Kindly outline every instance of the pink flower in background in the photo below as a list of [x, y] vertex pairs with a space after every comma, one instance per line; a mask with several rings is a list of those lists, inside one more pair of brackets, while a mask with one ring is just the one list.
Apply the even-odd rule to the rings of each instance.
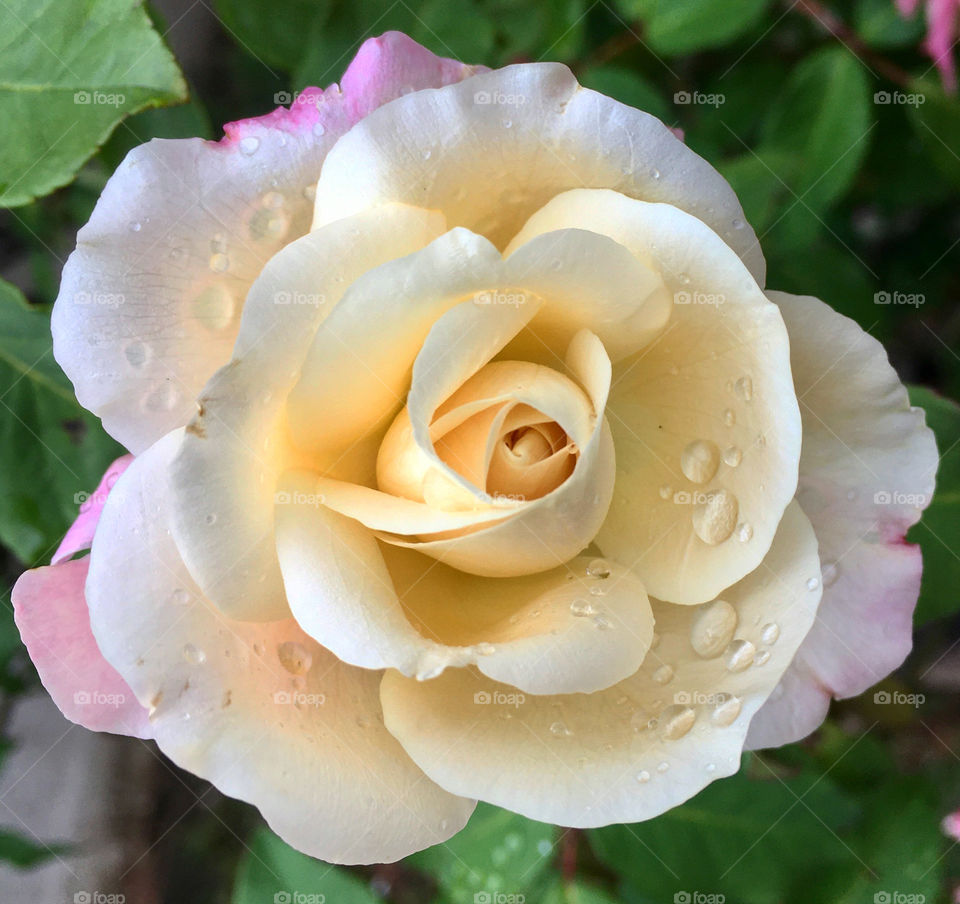
[[[956, 71], [953, 55], [953, 47], [956, 42], [958, 19], [960, 12], [960, 0], [926, 0], [925, 9], [928, 30], [923, 45], [924, 49], [933, 60], [942, 77], [946, 89], [951, 92], [956, 91]], [[910, 18], [917, 10], [921, 0], [896, 0], [897, 7], [903, 16]]]

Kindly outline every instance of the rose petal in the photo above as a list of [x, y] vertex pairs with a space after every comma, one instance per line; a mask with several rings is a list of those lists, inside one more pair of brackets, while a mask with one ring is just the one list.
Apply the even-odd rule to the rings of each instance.
[[77, 552], [89, 549], [105, 502], [115, 483], [133, 460], [133, 456], [127, 455], [118, 458], [108, 467], [95, 491], [81, 503], [78, 516], [68, 530], [53, 556], [50, 564], [55, 565], [68, 559]]
[[386, 561], [373, 535], [360, 524], [311, 501], [312, 484], [308, 475], [290, 475], [284, 486], [291, 503], [277, 507], [277, 541], [291, 612], [304, 630], [345, 662], [368, 668], [392, 667], [422, 680], [434, 678], [446, 668], [475, 664], [485, 674], [529, 693], [591, 693], [636, 672], [650, 643], [654, 624], [642, 585], [624, 569], [602, 563], [604, 577], [587, 572], [590, 559], [573, 560], [566, 566], [531, 577], [504, 579], [476, 578], [410, 551], [386, 548]]
[[209, 599], [231, 617], [269, 620], [285, 616], [287, 609], [272, 533], [276, 487], [282, 471], [299, 464], [286, 439], [286, 400], [299, 375], [300, 367], [318, 324], [338, 302], [346, 287], [369, 269], [421, 247], [444, 230], [441, 216], [401, 205], [389, 205], [316, 231], [281, 250], [269, 263], [250, 290], [233, 361], [214, 376], [199, 399], [200, 411], [188, 427], [174, 465], [173, 527], [180, 550], [192, 574]]
[[[923, 410], [913, 407], [881, 344], [854, 323], [815, 298], [771, 291], [768, 296], [779, 305], [790, 335], [792, 368], [803, 420], [803, 442], [798, 499], [817, 532], [826, 588], [814, 627], [800, 649], [783, 697], [759, 712], [750, 736], [750, 746], [769, 746], [797, 740], [815, 729], [822, 720], [829, 694], [840, 698], [859, 694], [901, 664], [912, 646], [912, 616], [919, 592], [921, 564], [920, 547], [906, 544], [903, 538], [932, 497], [938, 458], [933, 433], [926, 427]], [[777, 712], [793, 708], [791, 720], [784, 722]], [[821, 705], [804, 702], [821, 696]]]
[[[693, 639], [703, 648], [703, 609], [652, 602], [660, 639], [637, 674], [608, 689], [589, 695], [511, 698], [512, 689], [465, 669], [451, 670], [431, 682], [418, 683], [393, 670], [385, 673], [381, 691], [386, 725], [425, 772], [454, 793], [467, 793], [538, 820], [570, 826], [588, 827], [649, 819], [686, 800], [715, 778], [736, 772], [749, 720], [776, 685], [813, 620], [820, 594], [819, 584], [808, 590], [808, 581], [818, 570], [815, 536], [798, 505], [789, 506], [763, 566], [723, 593], [739, 621], [734, 648], [708, 659], [694, 652]], [[646, 727], [651, 717], [660, 720], [655, 727]], [[747, 643], [757, 645], [756, 659]]]
[[334, 85], [324, 91], [308, 87], [289, 109], [227, 125], [222, 142], [156, 139], [132, 150], [110, 179], [63, 272], [60, 293], [52, 315], [56, 359], [73, 382], [81, 404], [102, 418], [107, 431], [134, 452], [140, 452], [169, 430], [190, 420], [196, 395], [213, 372], [230, 357], [247, 291], [267, 260], [282, 247], [308, 230], [313, 206], [313, 190], [325, 156], [337, 139], [365, 113], [409, 90], [438, 87], [471, 75], [475, 68], [438, 58], [396, 31], [365, 42], [343, 79], [343, 93]]
[[11, 594], [15, 618], [21, 637], [45, 687], [56, 704], [68, 719], [89, 729], [146, 738], [153, 736], [145, 711], [127, 684], [102, 655], [91, 630], [84, 589], [90, 559], [83, 558], [27, 571], [18, 580]]
[[704, 223], [673, 207], [633, 200], [615, 192], [583, 189], [560, 194], [529, 219], [510, 247], [556, 229], [576, 227], [606, 234], [659, 270], [676, 302], [666, 331], [641, 353], [616, 365], [608, 410], [616, 447], [618, 475], [614, 503], [596, 541], [606, 555], [634, 568], [653, 596], [678, 603], [702, 603], [758, 566], [769, 546], [783, 511], [794, 494], [800, 449], [800, 419], [790, 374], [787, 334], [777, 308], [770, 304], [736, 255]]
[[686, 147], [656, 118], [579, 86], [568, 68], [553, 62], [506, 67], [442, 89], [407, 95], [371, 114], [346, 135], [326, 159], [317, 191], [314, 227], [387, 200], [397, 200], [443, 210], [451, 225], [465, 226], [503, 247], [533, 212], [559, 192], [581, 187], [614, 188], [632, 197], [671, 203], [706, 222], [735, 249], [761, 284], [765, 275], [762, 253], [731, 188], [708, 163]]
[[119, 492], [108, 501], [93, 546], [87, 589], [94, 632], [107, 659], [127, 679], [141, 701], [149, 706], [158, 747], [181, 767], [211, 781], [225, 793], [256, 804], [276, 833], [305, 853], [331, 862], [388, 862], [449, 837], [465, 824], [474, 802], [446, 794], [419, 771], [383, 727], [377, 697], [378, 673], [347, 667], [301, 631], [291, 618], [258, 624], [230, 620], [204, 599], [181, 561], [169, 531], [169, 469], [182, 437], [172, 432], [136, 460], [118, 484]]

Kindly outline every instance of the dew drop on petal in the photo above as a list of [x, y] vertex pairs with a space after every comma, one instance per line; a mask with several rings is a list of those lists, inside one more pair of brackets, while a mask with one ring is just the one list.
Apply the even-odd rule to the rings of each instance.
[[240, 149], [242, 153], [248, 156], [254, 154], [258, 149], [260, 145], [260, 139], [254, 136], [250, 136], [243, 138], [240, 142]]
[[835, 562], [830, 561], [822, 563], [822, 581], [825, 588], [833, 585], [837, 580], [839, 572], [839, 565]]
[[739, 639], [734, 641], [727, 647], [726, 654], [726, 664], [729, 671], [734, 672], [739, 672], [743, 671], [753, 663], [756, 652], [756, 646], [751, 642], [744, 639]]
[[722, 415], [725, 426], [729, 427], [733, 427], [736, 422], [736, 417], [734, 411], [731, 409], [726, 409]]
[[702, 439], [691, 442], [682, 450], [680, 459], [681, 469], [684, 475], [693, 483], [702, 484], [710, 480], [716, 473], [720, 458], [717, 446], [711, 441]]
[[579, 618], [592, 616], [596, 614], [597, 610], [589, 600], [582, 598], [577, 598], [570, 603], [570, 611], [573, 616]]
[[283, 642], [278, 647], [277, 652], [278, 658], [283, 668], [292, 674], [299, 675], [308, 672], [312, 664], [312, 656], [309, 651], [297, 642]]
[[753, 395], [753, 388], [752, 379], [748, 376], [743, 376], [736, 381], [734, 385], [735, 392], [739, 398], [746, 402], [752, 401]]
[[150, 347], [144, 343], [139, 341], [135, 341], [124, 347], [124, 354], [129, 364], [133, 367], [141, 367], [150, 359]]
[[663, 484], [659, 489], [659, 494], [662, 499], [666, 500], [670, 499], [673, 494], [672, 487], [668, 484]]
[[741, 542], [747, 542], [752, 539], [754, 533], [751, 525], [747, 522], [741, 522], [737, 528], [737, 539]]
[[737, 446], [730, 446], [723, 453], [723, 462], [730, 467], [738, 467], [742, 460], [742, 452]]
[[554, 721], [549, 728], [550, 732], [554, 737], [561, 738], [565, 738], [571, 736], [573, 733], [562, 721]]
[[676, 740], [687, 734], [693, 726], [696, 720], [696, 711], [688, 705], [674, 704], [666, 708], [660, 718], [664, 736], [669, 739]]
[[695, 617], [691, 626], [690, 642], [695, 652], [703, 658], [714, 658], [722, 653], [730, 643], [738, 623], [738, 615], [733, 605], [721, 598], [702, 607]]
[[738, 502], [735, 496], [727, 490], [721, 489], [707, 495], [707, 501], [696, 506], [693, 515], [693, 527], [696, 534], [701, 540], [709, 545], [716, 545], [727, 539], [732, 533], [737, 522]]
[[768, 662], [771, 656], [770, 652], [766, 650], [762, 650], [757, 653], [754, 658], [754, 664], [757, 666], [761, 666]]
[[192, 664], [198, 665], [203, 663], [206, 659], [205, 653], [194, 645], [189, 643], [183, 647], [182, 653], [185, 659]]
[[664, 773], [668, 771], [670, 767], [666, 761], [663, 761], [658, 764], [657, 768], [657, 772]]
[[819, 579], [815, 577], [812, 577], [806, 581], [806, 588], [810, 591], [814, 591], [818, 589], [820, 585]]
[[668, 684], [673, 678], [675, 673], [673, 667], [668, 664], [663, 664], [656, 669], [651, 676], [652, 680], [657, 684], [662, 685]]
[[651, 777], [649, 772], [645, 770], [642, 770], [635, 775], [636, 781], [641, 784], [645, 784], [649, 782]]
[[609, 577], [611, 572], [609, 563], [603, 559], [595, 559], [588, 564], [586, 571], [587, 575], [596, 578], [605, 579]]
[[727, 726], [733, 723], [740, 714], [742, 706], [740, 699], [733, 695], [726, 696], [717, 703], [712, 712], [711, 719], [715, 724], [722, 726]]
[[779, 625], [775, 623], [769, 623], [762, 628], [761, 639], [764, 644], [771, 645], [775, 644], [779, 638], [781, 633]]

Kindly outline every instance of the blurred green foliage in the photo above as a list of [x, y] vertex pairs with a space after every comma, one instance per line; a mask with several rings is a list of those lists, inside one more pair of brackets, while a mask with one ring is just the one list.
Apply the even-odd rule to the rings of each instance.
[[[26, 291], [0, 284], [0, 539], [12, 558], [30, 566], [45, 561], [75, 515], [74, 495], [91, 490], [118, 448], [80, 407], [51, 356], [48, 309], [57, 292], [59, 266], [109, 175], [131, 146], [154, 137], [218, 136], [220, 123], [268, 110], [276, 93], [335, 82], [365, 37], [400, 29], [438, 53], [492, 66], [545, 59], [567, 62], [585, 85], [655, 114], [676, 129], [733, 184], [765, 250], [771, 287], [819, 296], [883, 341], [933, 427], [943, 456], [935, 501], [910, 538], [923, 546], [926, 567], [918, 612], [918, 651], [889, 686], [926, 697], [922, 707], [878, 707], [866, 698], [836, 706], [824, 728], [804, 744], [747, 758], [739, 775], [713, 784], [686, 804], [649, 823], [579, 832], [544, 826], [482, 804], [459, 837], [393, 866], [357, 870], [331, 867], [291, 850], [263, 827], [239, 854], [234, 886], [214, 892], [217, 901], [252, 904], [286, 893], [324, 894], [329, 904], [509, 902], [560, 904], [696, 902], [696, 895], [723, 895], [727, 904], [846, 904], [893, 901], [897, 893], [940, 902], [960, 876], [960, 856], [939, 831], [939, 818], [960, 804], [959, 718], [954, 696], [926, 687], [926, 672], [951, 645], [960, 608], [960, 409], [948, 399], [960, 396], [960, 266], [960, 99], [944, 92], [922, 52], [923, 20], [901, 18], [891, 0], [838, 0], [821, 4], [740, 0], [212, 0], [221, 22], [205, 63], [185, 72], [193, 95], [186, 105], [130, 113], [184, 98], [184, 82], [158, 35], [169, 27], [154, 10], [155, 27], [127, 0], [64, 0], [35, 4], [0, 5], [5, 40], [0, 95], [7, 139], [0, 150], [0, 206], [6, 206], [2, 263]], [[29, 675], [6, 600], [0, 619], [0, 687], [15, 692]], [[0, 858], [27, 865], [44, 850], [14, 837], [0, 836]], [[74, 92], [123, 93], [122, 104], [77, 104]], [[73, 62], [69, 68], [52, 67], [45, 43]], [[177, 901], [186, 900], [190, 882], [170, 880]]]

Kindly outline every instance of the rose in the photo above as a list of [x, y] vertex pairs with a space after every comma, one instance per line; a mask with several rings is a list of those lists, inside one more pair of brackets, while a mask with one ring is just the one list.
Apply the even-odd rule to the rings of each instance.
[[[764, 261], [736, 198], [718, 174], [652, 117], [578, 86], [565, 66], [534, 63], [486, 73], [436, 58], [398, 34], [366, 43], [337, 90], [308, 89], [290, 109], [229, 126], [222, 143], [153, 141], [116, 171], [66, 267], [53, 319], [56, 357], [105, 426], [137, 456], [73, 549], [90, 545], [87, 560], [28, 571], [14, 592], [20, 630], [50, 690], [71, 718], [92, 725], [91, 706], [69, 708], [63, 696], [107, 681], [145, 706], [137, 725], [100, 713], [95, 727], [151, 735], [178, 764], [255, 804], [283, 837], [301, 850], [337, 862], [389, 860], [452, 835], [480, 797], [545, 821], [584, 827], [656, 816], [738, 766], [743, 747], [780, 744], [808, 734], [822, 719], [830, 697], [861, 692], [903, 661], [918, 589], [919, 553], [902, 543], [930, 495], [937, 451], [879, 344], [814, 298], [763, 292]], [[106, 310], [73, 304], [78, 292], [119, 292], [126, 303]], [[66, 641], [79, 636], [87, 661], [57, 665]]]

